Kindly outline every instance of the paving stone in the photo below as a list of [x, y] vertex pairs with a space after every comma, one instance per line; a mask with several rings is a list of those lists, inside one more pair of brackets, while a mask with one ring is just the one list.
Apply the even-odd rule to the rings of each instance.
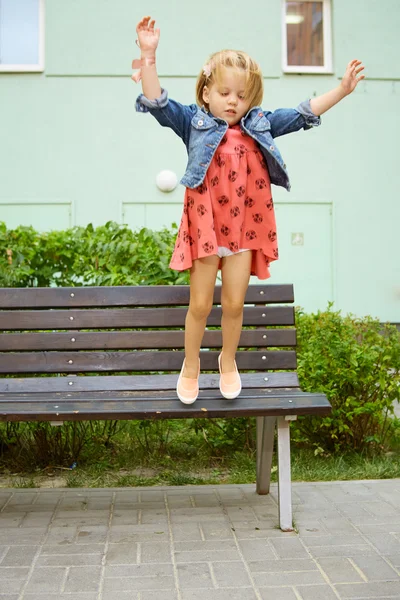
[[385, 557], [396, 569], [400, 570], [400, 552], [397, 554], [393, 554], [385, 555]]
[[24, 567], [8, 566], [10, 567], [0, 566], [0, 581], [6, 579], [10, 580], [15, 579], [25, 579], [29, 573], [29, 567]]
[[[181, 593], [182, 600], [204, 600], [205, 598], [208, 600], [256, 600], [257, 597], [252, 588], [240, 588], [240, 590], [230, 588], [225, 589], [210, 589], [188, 590], [183, 590]], [[276, 596], [274, 600], [277, 600]]]
[[260, 539], [275, 537], [280, 537], [284, 536], [287, 540], [290, 538], [291, 534], [282, 532], [279, 528], [278, 521], [273, 521], [269, 522], [265, 521], [254, 521], [246, 523], [244, 522], [238, 523], [234, 523], [233, 526], [237, 539]]
[[400, 552], [400, 541], [394, 534], [388, 533], [383, 533], [379, 534], [365, 534], [365, 538], [372, 543], [377, 550], [383, 555]]
[[101, 567], [93, 566], [88, 566], [80, 567], [73, 566], [69, 570], [64, 589], [64, 593], [75, 592], [86, 592], [84, 591], [93, 592], [98, 591], [100, 583], [101, 573]]
[[117, 491], [115, 495], [114, 504], [115, 508], [120, 508], [124, 507], [129, 508], [133, 504], [138, 502], [139, 496], [139, 492], [132, 490], [132, 492], [122, 491]]
[[358, 533], [356, 528], [354, 524], [348, 519], [343, 517], [338, 518], [326, 517], [321, 517], [320, 520], [323, 526], [329, 533], [342, 535], [344, 534], [352, 536]]
[[50, 567], [39, 567], [34, 569], [25, 591], [27, 593], [51, 593], [60, 592], [66, 575], [66, 568]]
[[212, 493], [208, 494], [194, 494], [190, 496], [193, 498], [195, 508], [196, 507], [216, 507], [220, 506], [220, 502], [216, 495]]
[[27, 528], [25, 529], [9, 529], [7, 532], [7, 544], [11, 546], [14, 545], [34, 545], [41, 544], [45, 538], [46, 532], [46, 528]]
[[[254, 508], [250, 506], [242, 506], [244, 507], [236, 506], [230, 506], [225, 509], [231, 521], [233, 522], [250, 521], [258, 518], [255, 513], [256, 507]], [[265, 509], [268, 510], [268, 507]]]
[[109, 544], [108, 546], [106, 558], [106, 564], [136, 564], [138, 556], [138, 543], [132, 543], [126, 544], [120, 543], [118, 544]]
[[40, 526], [47, 527], [50, 523], [52, 517], [52, 513], [50, 512], [45, 513], [41, 512], [30, 512], [26, 513], [21, 523], [20, 527], [26, 528], [27, 527], [36, 527]]
[[168, 506], [170, 509], [177, 508], [189, 508], [193, 505], [192, 504], [190, 497], [186, 497], [172, 496], [168, 495], [168, 499], [167, 500]]
[[112, 526], [119, 525], [133, 525], [138, 523], [138, 509], [116, 509], [113, 514], [111, 524], [112, 522]]
[[50, 545], [64, 545], [72, 543], [76, 540], [76, 538], [78, 531], [78, 527], [72, 525], [67, 527], [51, 526], [45, 542], [43, 546]]
[[7, 551], [3, 556], [3, 558], [0, 562], [1, 567], [17, 566], [19, 567], [30, 566], [37, 552], [38, 552], [39, 546], [15, 546], [13, 547], [9, 547]]
[[219, 587], [251, 587], [252, 584], [244, 564], [238, 561], [239, 562], [212, 562], [210, 566]]
[[310, 520], [308, 516], [304, 518], [296, 518], [295, 523], [296, 523], [296, 527], [300, 537], [307, 536], [307, 537], [314, 536], [320, 536], [329, 533], [321, 521], [315, 520]]
[[264, 572], [272, 572], [276, 573], [281, 572], [306, 571], [319, 570], [316, 562], [310, 559], [277, 559], [273, 560], [257, 560], [248, 562], [251, 573]]
[[347, 558], [339, 557], [332, 557], [328, 558], [322, 558], [318, 560], [319, 564], [328, 577], [330, 581], [335, 584], [338, 583], [356, 583], [365, 581]]
[[8, 600], [8, 595], [11, 594], [19, 594], [25, 582], [21, 580], [13, 579], [15, 580], [3, 579], [5, 580], [1, 580], [1, 592], [4, 593], [4, 599]]
[[101, 565], [102, 561], [102, 554], [88, 554], [85, 553], [81, 554], [57, 554], [46, 556], [40, 556], [35, 566], [41, 567], [60, 566], [68, 567], [73, 566], [94, 565]]
[[366, 556], [364, 557], [360, 556], [353, 559], [356, 564], [362, 571], [369, 581], [381, 581], [400, 580], [400, 576], [396, 572], [384, 559], [378, 556]]
[[400, 520], [390, 520], [390, 522], [388, 521], [376, 523], [366, 523], [360, 524], [356, 526], [357, 530], [364, 534], [381, 534], [385, 531], [385, 534], [391, 534], [400, 533]]
[[107, 538], [108, 528], [104, 526], [92, 526], [88, 527], [79, 527], [77, 532], [76, 543], [79, 544], [85, 544], [94, 543], [96, 544], [105, 543]]
[[165, 493], [164, 491], [152, 490], [148, 490], [146, 491], [141, 491], [140, 494], [140, 501], [143, 503], [158, 501], [163, 502], [165, 499]]
[[206, 588], [214, 588], [209, 568], [207, 563], [189, 563], [187, 564], [178, 564], [177, 567], [178, 576], [181, 589]]
[[269, 540], [279, 558], [309, 558], [309, 555], [306, 550], [298, 539], [294, 538], [282, 539], [274, 539]]
[[[103, 595], [110, 592], [131, 590], [135, 592], [145, 590], [163, 590], [165, 594], [169, 594], [169, 590], [175, 590], [175, 581], [173, 576], [157, 576], [159, 577], [150, 576], [148, 577], [135, 577], [111, 578], [104, 579], [104, 588]], [[168, 595], [164, 596], [167, 600]]]
[[93, 554], [102, 555], [104, 551], [105, 544], [86, 544], [88, 545], [72, 543], [66, 543], [68, 544], [50, 545], [43, 545], [41, 552], [41, 556], [46, 555], [63, 555], [86, 554], [88, 555]]
[[[285, 587], [283, 588], [269, 587], [267, 588], [259, 588], [259, 592], [261, 596], [262, 600], [298, 600], [299, 596], [296, 595], [293, 588]], [[320, 598], [317, 600], [321, 600]]]
[[0, 530], [7, 528], [15, 528], [19, 527], [25, 517], [25, 513], [18, 513], [12, 512], [14, 513], [4, 513], [0, 514]]
[[[201, 528], [204, 532], [206, 524], [202, 523], [201, 525], [197, 523], [173, 524], [171, 526], [172, 534], [174, 541], [199, 541], [203, 540]], [[227, 529], [225, 524], [206, 523], [211, 527], [216, 530], [220, 528]]]
[[341, 598], [345, 599], [350, 598], [364, 599], [365, 598], [377, 598], [381, 599], [385, 596], [391, 597], [397, 600], [400, 596], [400, 584], [397, 582], [381, 582], [377, 583], [369, 582], [368, 583], [352, 584], [347, 585], [345, 584], [339, 584], [335, 586]]
[[240, 560], [240, 555], [234, 540], [219, 541], [185, 542], [176, 542], [174, 546], [175, 550], [174, 554], [177, 562], [182, 563], [191, 562], [217, 561], [221, 560], [225, 561], [230, 560]]
[[31, 505], [36, 500], [38, 495], [37, 492], [31, 492], [24, 494], [20, 494], [22, 493], [15, 492], [12, 496], [7, 505], [7, 507], [21, 505], [21, 504], [26, 505]]
[[148, 524], [141, 524], [143, 525], [123, 526], [110, 527], [110, 532], [109, 541], [113, 543], [118, 543], [120, 542], [127, 543], [143, 541], [167, 541], [169, 538], [169, 531], [167, 527]]
[[152, 510], [142, 509], [140, 517], [140, 522], [144, 524], [161, 524], [167, 526], [168, 524], [168, 519], [167, 514], [165, 509], [158, 509]]
[[254, 512], [257, 518], [261, 521], [269, 521], [274, 520], [278, 518], [278, 511], [277, 507], [266, 505], [268, 506], [254, 506], [252, 509]]
[[356, 556], [376, 556], [376, 552], [374, 550], [371, 546], [364, 544], [366, 545], [362, 545], [330, 546], [317, 546], [309, 548], [309, 552], [313, 558], [340, 557], [353, 558]]
[[337, 535], [329, 534], [331, 535], [311, 536], [301, 536], [302, 541], [306, 547], [310, 548], [314, 546], [334, 546], [357, 545], [362, 545], [366, 544], [365, 539], [359, 534], [355, 533], [354, 535], [342, 535], [344, 534]]
[[35, 503], [35, 507], [45, 507], [49, 509], [53, 507], [55, 508], [60, 500], [62, 496], [63, 492], [59, 492], [52, 490], [48, 492], [42, 490], [37, 496]]
[[256, 540], [239, 540], [239, 546], [241, 551], [243, 555], [246, 560], [269, 560], [276, 559], [277, 555], [273, 550], [267, 539], [258, 539]]
[[[140, 600], [167, 600], [166, 596], [164, 591], [142, 591], [140, 595]], [[177, 592], [170, 590], [168, 592], [168, 600], [178, 600], [178, 596]], [[123, 600], [123, 598], [117, 598], [114, 600]], [[130, 600], [132, 599], [127, 597], [126, 600]], [[103, 600], [108, 600], [104, 598]]]
[[[209, 541], [217, 539], [220, 540], [228, 540], [233, 539], [234, 533], [229, 525], [223, 523], [205, 522], [200, 522], [199, 524], [200, 530], [203, 535], [205, 540]], [[174, 534], [174, 539], [176, 539], [175, 536]]]
[[379, 518], [383, 517], [394, 516], [400, 516], [399, 510], [397, 510], [390, 504], [382, 500], [378, 502], [367, 502], [363, 503], [363, 508], [368, 511], [375, 516], [379, 517]]
[[280, 586], [291, 585], [289, 586], [315, 584], [322, 584], [326, 582], [319, 570], [312, 570], [310, 571], [280, 572], [270, 573], [253, 573], [253, 578], [257, 587]]
[[156, 565], [151, 564], [129, 565], [110, 565], [105, 567], [105, 578], [109, 579], [118, 578], [126, 578], [139, 577], [143, 578], [150, 577], [156, 578], [163, 577], [173, 577], [173, 568], [172, 564], [164, 564], [160, 563]]
[[313, 586], [300, 586], [296, 588], [297, 592], [302, 600], [338, 600], [338, 596], [337, 596], [332, 588], [328, 585], [317, 585]]
[[221, 507], [193, 507], [186, 509], [171, 509], [170, 513], [171, 523], [177, 523], [194, 522], [203, 521], [220, 521], [225, 522], [226, 518]]
[[[78, 593], [58, 594], [53, 594], [49, 593], [41, 594], [24, 594], [24, 600], [58, 600], [62, 599], [69, 600], [97, 600], [98, 596], [98, 592], [76, 592]], [[1, 600], [1, 595], [0, 599]]]
[[[139, 592], [135, 593], [134, 591], [110, 591], [104, 592], [104, 590], [101, 596], [102, 600], [139, 600]], [[178, 600], [177, 595], [171, 595], [172, 600]], [[163, 600], [166, 600], [165, 596], [165, 592], [161, 592], [164, 596]], [[143, 594], [148, 592], [142, 592]], [[173, 592], [168, 592], [171, 593]]]
[[98, 517], [82, 516], [85, 514], [80, 515], [75, 517], [65, 518], [54, 518], [52, 522], [53, 522], [54, 526], [63, 527], [69, 527], [75, 525], [79, 527], [86, 526], [86, 527], [107, 526], [110, 519], [102, 517]]
[[141, 563], [164, 563], [172, 561], [171, 552], [171, 545], [167, 542], [142, 542], [140, 545], [140, 559]]

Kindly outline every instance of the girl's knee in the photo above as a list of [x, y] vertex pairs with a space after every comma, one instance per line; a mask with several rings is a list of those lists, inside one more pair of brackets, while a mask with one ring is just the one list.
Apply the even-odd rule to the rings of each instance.
[[189, 310], [193, 317], [198, 320], [206, 319], [209, 315], [211, 311], [212, 307], [212, 298], [210, 302], [210, 300], [203, 298], [198, 298], [194, 299], [190, 299]]
[[238, 318], [242, 315], [244, 306], [243, 302], [238, 300], [234, 298], [224, 298], [222, 301], [222, 313], [226, 316], [233, 318]]

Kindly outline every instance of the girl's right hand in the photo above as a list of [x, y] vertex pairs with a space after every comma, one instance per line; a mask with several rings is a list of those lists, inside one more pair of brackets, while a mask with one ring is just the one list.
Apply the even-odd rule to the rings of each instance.
[[149, 54], [154, 54], [157, 48], [159, 40], [160, 34], [160, 29], [154, 29], [155, 20], [151, 20], [151, 17], [143, 17], [141, 21], [137, 24], [136, 30], [138, 37], [138, 41], [142, 54], [151, 53]]

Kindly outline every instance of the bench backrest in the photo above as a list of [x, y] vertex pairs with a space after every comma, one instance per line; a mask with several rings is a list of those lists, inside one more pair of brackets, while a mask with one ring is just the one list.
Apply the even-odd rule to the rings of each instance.
[[[88, 389], [160, 389], [160, 379], [153, 376], [158, 373], [179, 372], [183, 361], [184, 323], [189, 301], [189, 288], [185, 286], [123, 286], [115, 287], [37, 288], [0, 288], [0, 391], [58, 391]], [[296, 332], [294, 326], [294, 307], [286, 305], [294, 302], [293, 285], [250, 285], [246, 294], [243, 328], [237, 355], [237, 366], [243, 374], [243, 385], [249, 387], [298, 387], [296, 368]], [[220, 301], [222, 289], [217, 285], [214, 296], [214, 306], [208, 320], [202, 346], [201, 359], [202, 372], [215, 372], [203, 378], [203, 386], [216, 387], [217, 356], [222, 343], [220, 327], [221, 315]], [[176, 384], [176, 375], [163, 377], [163, 389], [173, 389]], [[3, 377], [11, 374], [19, 374], [24, 377]], [[46, 374], [53, 377], [32, 377], [39, 374]], [[86, 377], [72, 377], [78, 374]]]

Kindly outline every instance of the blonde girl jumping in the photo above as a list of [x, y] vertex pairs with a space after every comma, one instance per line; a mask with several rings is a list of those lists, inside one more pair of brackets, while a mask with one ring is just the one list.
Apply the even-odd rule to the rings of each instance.
[[293, 109], [278, 109], [272, 112], [260, 107], [263, 96], [263, 77], [258, 64], [243, 51], [222, 50], [211, 55], [199, 73], [196, 84], [196, 104], [184, 105], [169, 98], [165, 89], [161, 88], [157, 73], [156, 56], [160, 33], [151, 17], [144, 17], [137, 25], [137, 41], [142, 57], [133, 61], [133, 67], [139, 69], [132, 77], [136, 82], [141, 81], [143, 93], [136, 100], [136, 111], [150, 112], [162, 126], [171, 128], [185, 143], [188, 153], [188, 165], [181, 182], [186, 188], [181, 222], [170, 267], [177, 270], [190, 269], [190, 301], [185, 324], [185, 357], [177, 384], [177, 394], [182, 403], [193, 404], [199, 394], [200, 349], [208, 315], [212, 307], [217, 272], [221, 269], [222, 351], [218, 358], [221, 394], [228, 399], [236, 398], [241, 392], [241, 382], [235, 359], [242, 328], [244, 299], [251, 274], [263, 280], [269, 277], [269, 264], [278, 258], [277, 236], [271, 188], [271, 183], [291, 189], [286, 166], [275, 142], [279, 136], [320, 125], [320, 116], [352, 92], [365, 75], [359, 75], [364, 68], [359, 60], [351, 60], [339, 85], [327, 93], [303, 102]]

